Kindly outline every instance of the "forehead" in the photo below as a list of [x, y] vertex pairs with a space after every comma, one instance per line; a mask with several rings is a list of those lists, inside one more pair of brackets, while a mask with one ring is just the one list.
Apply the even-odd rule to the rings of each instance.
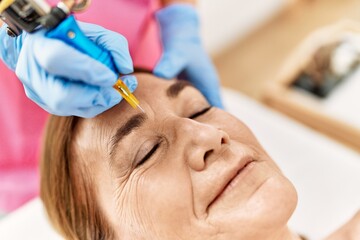
[[[155, 117], [155, 115], [164, 115], [166, 112], [176, 110], [180, 104], [177, 98], [169, 98], [169, 94], [168, 90], [170, 86], [176, 85], [175, 82], [179, 82], [179, 80], [164, 80], [156, 77], [151, 74], [143, 73], [136, 74], [138, 82], [138, 86], [133, 93], [139, 101], [142, 108], [145, 109], [146, 115], [151, 118]], [[141, 113], [140, 109], [133, 109], [124, 99], [121, 102], [110, 109], [92, 119], [82, 119], [78, 125], [81, 132], [90, 130], [98, 132], [101, 131], [102, 137], [108, 134], [116, 127], [123, 125], [128, 120], [135, 115]], [[201, 95], [196, 89], [192, 89], [191, 93], [197, 92]]]
[[135, 89], [134, 94], [140, 101], [140, 99], [144, 101], [149, 101], [157, 99], [158, 97], [162, 97], [166, 96], [164, 94], [167, 88], [175, 82], [175, 80], [166, 80], [158, 78], [153, 75], [144, 73], [139, 73], [141, 74], [136, 74], [136, 75], [138, 82], [138, 86], [136, 90]]
[[[176, 80], [166, 80], [160, 79], [150, 74], [142, 73], [136, 75], [138, 82], [138, 87], [133, 93], [138, 100], [142, 108], [144, 108], [146, 113], [149, 114], [153, 111], [160, 108], [170, 108], [168, 96], [166, 98], [166, 91], [170, 85], [172, 85]], [[101, 114], [95, 118], [96, 122], [106, 122], [108, 125], [113, 119], [117, 119], [116, 122], [117, 125], [122, 122], [137, 114], [141, 113], [140, 109], [135, 109], [130, 106], [124, 99], [120, 103], [107, 111]]]

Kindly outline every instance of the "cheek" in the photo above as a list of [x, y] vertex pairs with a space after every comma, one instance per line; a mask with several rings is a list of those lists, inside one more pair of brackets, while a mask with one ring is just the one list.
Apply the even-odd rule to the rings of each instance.
[[138, 202], [142, 207], [143, 217], [147, 217], [151, 221], [153, 225], [168, 228], [179, 228], [189, 223], [193, 215], [192, 213], [193, 205], [192, 186], [189, 173], [185, 166], [174, 163], [180, 161], [177, 160], [166, 158], [151, 166], [146, 170], [139, 177], [137, 189]]
[[281, 175], [277, 175], [268, 179], [247, 202], [236, 207], [231, 212], [223, 213], [219, 216], [214, 224], [219, 226], [219, 227], [226, 235], [224, 239], [267, 239], [285, 227], [295, 208], [297, 203], [297, 195], [293, 186], [286, 178]]
[[[262, 239], [275, 233], [285, 227], [293, 212], [297, 204], [297, 194], [295, 189], [291, 183], [284, 177], [279, 175], [268, 180], [257, 192], [248, 203], [242, 221], [249, 231], [247, 233], [258, 235], [258, 239]], [[242, 235], [245, 232], [241, 232]]]

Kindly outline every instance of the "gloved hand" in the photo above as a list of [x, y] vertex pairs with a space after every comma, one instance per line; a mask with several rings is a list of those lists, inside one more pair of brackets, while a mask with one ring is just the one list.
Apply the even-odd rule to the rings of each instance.
[[[116, 90], [112, 88], [117, 79], [117, 75], [103, 64], [80, 52], [61, 41], [45, 37], [45, 30], [41, 30], [33, 34], [29, 34], [24, 38], [22, 48], [19, 42], [16, 46], [21, 48], [16, 67], [16, 73], [18, 77], [22, 82], [24, 86], [26, 95], [45, 110], [55, 115], [66, 116], [74, 115], [87, 118], [91, 118], [112, 107], [121, 101], [122, 97]], [[78, 22], [84, 34], [102, 48], [108, 50], [112, 56], [119, 73], [126, 74], [133, 72], [133, 64], [128, 49], [128, 45], [126, 39], [121, 35], [103, 28], [96, 25]], [[130, 90], [134, 91], [137, 86], [137, 82], [135, 76], [127, 76], [122, 79]], [[11, 58], [12, 66], [16, 61], [16, 57]], [[14, 57], [19, 50], [15, 50], [13, 53]]]
[[222, 101], [220, 95], [219, 80], [215, 69], [211, 61], [205, 51], [201, 43], [199, 18], [195, 8], [191, 5], [185, 4], [172, 4], [160, 10], [155, 14], [160, 27], [163, 46], [163, 54], [159, 62], [154, 69], [154, 74], [160, 77], [170, 79], [178, 76], [189, 81], [204, 94], [211, 105], [218, 107], [223, 108]]
[[1, 43], [0, 46], [0, 58], [11, 70], [15, 71], [16, 66], [20, 52], [23, 42], [27, 35], [26, 31], [21, 35], [15, 38], [8, 36], [7, 31], [7, 24], [3, 23], [3, 24], [0, 28], [0, 39]]

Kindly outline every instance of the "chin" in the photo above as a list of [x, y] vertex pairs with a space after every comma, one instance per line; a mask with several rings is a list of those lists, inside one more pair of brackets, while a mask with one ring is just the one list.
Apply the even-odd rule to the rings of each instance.
[[267, 179], [246, 202], [241, 202], [231, 210], [227, 209], [225, 214], [221, 216], [218, 216], [217, 220], [221, 222], [220, 225], [221, 232], [227, 233], [218, 238], [219, 240], [226, 239], [234, 239], [255, 240], [272, 239], [268, 236], [273, 236], [278, 234], [286, 228], [287, 224], [295, 209], [297, 204], [297, 193], [291, 182], [281, 174], [278, 174]]
[[286, 225], [288, 221], [292, 215], [297, 205], [298, 198], [297, 193], [292, 183], [284, 176], [280, 174], [267, 179], [264, 183], [254, 194], [247, 204], [247, 208], [252, 212], [252, 216], [256, 219], [258, 223], [258, 227], [264, 227], [262, 228], [271, 227], [280, 227]]

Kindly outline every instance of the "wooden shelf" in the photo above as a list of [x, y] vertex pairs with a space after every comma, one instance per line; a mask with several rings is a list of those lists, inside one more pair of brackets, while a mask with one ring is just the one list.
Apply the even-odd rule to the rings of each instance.
[[263, 94], [264, 88], [268, 82], [272, 81], [289, 55], [300, 42], [311, 32], [321, 27], [334, 23], [341, 19], [346, 18], [360, 20], [360, 0], [296, 0], [291, 2], [288, 8], [245, 38], [240, 40], [219, 55], [215, 56], [214, 61], [217, 68], [223, 85], [240, 91], [251, 97], [260, 100]]
[[[303, 92], [299, 92], [292, 86], [294, 82], [310, 62], [315, 54], [321, 47], [335, 42], [340, 40], [347, 34], [355, 34], [360, 36], [360, 22], [346, 21], [342, 21], [336, 24], [319, 30], [311, 34], [291, 55], [283, 66], [282, 69], [275, 79], [275, 80], [269, 83], [267, 89], [263, 95], [263, 101], [270, 106], [296, 119], [325, 134], [334, 138], [359, 151], [360, 151], [360, 127], [349, 124], [342, 119], [331, 116], [322, 108], [321, 101]], [[357, 105], [359, 103], [350, 103]]]

